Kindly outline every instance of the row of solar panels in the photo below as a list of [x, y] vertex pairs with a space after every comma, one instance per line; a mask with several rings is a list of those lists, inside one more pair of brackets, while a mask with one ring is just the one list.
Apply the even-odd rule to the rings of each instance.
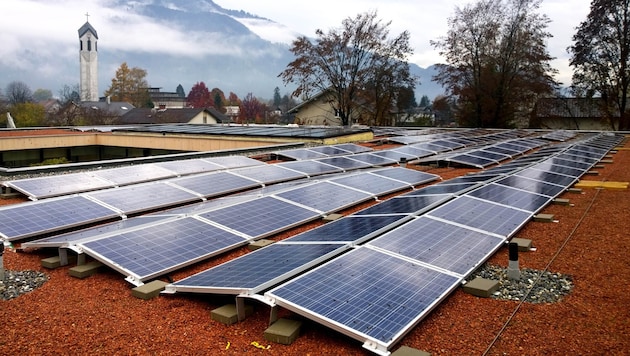
[[[31, 199], [34, 200], [103, 189], [174, 178], [188, 175], [212, 172], [236, 168], [264, 165], [261, 161], [243, 156], [223, 156], [152, 163], [127, 166], [66, 174], [6, 181], [2, 184], [26, 195]], [[372, 149], [355, 144], [348, 143], [311, 149], [320, 153], [318, 158], [327, 158], [335, 156], [324, 152], [338, 151], [347, 154], [367, 152]], [[337, 166], [325, 165], [326, 161], [320, 167], [309, 170], [308, 174], [311, 175], [339, 170]], [[294, 168], [299, 171], [300, 165], [287, 165], [287, 168]]]
[[[264, 290], [333, 256], [352, 250], [346, 254], [265, 294], [272, 301], [365, 342], [368, 348], [386, 350], [426, 313], [454, 288], [475, 268], [496, 250], [540, 209], [569, 186], [607, 152], [606, 146], [614, 146], [618, 141], [601, 137], [585, 145], [578, 145], [563, 152], [561, 147], [544, 149], [533, 156], [515, 160], [502, 170], [489, 171], [444, 182], [396, 197], [344, 218], [220, 265], [167, 286], [167, 292], [225, 293], [247, 295]], [[389, 231], [361, 248], [350, 247]], [[430, 211], [408, 223], [410, 217]]]

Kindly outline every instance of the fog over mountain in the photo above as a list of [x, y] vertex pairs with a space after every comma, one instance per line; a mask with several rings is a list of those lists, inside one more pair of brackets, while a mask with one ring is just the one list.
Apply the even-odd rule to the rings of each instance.
[[[147, 80], [150, 86], [159, 87], [164, 91], [174, 91], [179, 83], [187, 93], [195, 83], [202, 81], [210, 88], [219, 88], [227, 95], [232, 91], [242, 98], [251, 92], [255, 97], [272, 98], [275, 87], [279, 87], [282, 95], [291, 93], [293, 86], [285, 87], [278, 75], [294, 57], [289, 50], [291, 41], [299, 35], [282, 25], [242, 10], [227, 10], [208, 0], [197, 1], [175, 0], [147, 0], [139, 1], [111, 0], [97, 13], [92, 12], [89, 21], [98, 33], [99, 91], [101, 95], [109, 87], [117, 69], [124, 61], [131, 67], [139, 67], [148, 71]], [[79, 82], [79, 53], [77, 31], [85, 21], [78, 20], [72, 27], [67, 17], [63, 21], [68, 33], [63, 39], [25, 39], [16, 53], [0, 59], [0, 91], [10, 82], [16, 80], [26, 83], [33, 91], [40, 88], [51, 90], [55, 96], [64, 85], [73, 85]], [[419, 103], [422, 94], [432, 99], [442, 92], [442, 88], [430, 79], [435, 73], [433, 66], [425, 69], [411, 64], [412, 73], [420, 78], [422, 84], [416, 87], [416, 98]], [[65, 9], [66, 14], [71, 13], [73, 9]], [[285, 39], [280, 42], [276, 40], [281, 37]]]

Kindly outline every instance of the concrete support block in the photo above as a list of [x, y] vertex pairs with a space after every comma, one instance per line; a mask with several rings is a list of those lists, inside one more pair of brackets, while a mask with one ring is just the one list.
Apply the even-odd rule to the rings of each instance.
[[599, 175], [599, 171], [591, 170], [592, 171], [588, 171], [583, 174], [585, 175], [591, 175], [589, 176]]
[[463, 290], [467, 293], [480, 297], [490, 297], [499, 287], [499, 282], [495, 280], [485, 279], [480, 277], [476, 277], [476, 278], [463, 285]]
[[391, 354], [391, 356], [431, 356], [431, 353], [424, 351], [416, 349], [403, 345]]
[[576, 194], [580, 194], [582, 193], [582, 189], [578, 188], [570, 188], [566, 191], [569, 193]]
[[[48, 269], [55, 269], [64, 265], [61, 256], [55, 256], [47, 258], [41, 260], [41, 266]], [[67, 257], [68, 261], [66, 264], [71, 263], [76, 263], [76, 256], [69, 256]]]
[[512, 242], [517, 243], [518, 247], [518, 251], [523, 251], [521, 252], [529, 251], [531, 251], [530, 250], [532, 246], [532, 240], [528, 239], [520, 238], [513, 238], [509, 241]]
[[538, 214], [533, 216], [533, 221], [538, 222], [553, 222], [554, 218], [554, 215], [552, 214]]
[[343, 217], [343, 214], [333, 213], [331, 214], [326, 215], [323, 219], [325, 222], [329, 222], [337, 220]]
[[155, 280], [145, 284], [132, 289], [132, 296], [140, 299], [147, 300], [151, 299], [158, 296], [165, 288], [168, 283], [159, 280]]
[[612, 159], [603, 159], [599, 161], [599, 163], [606, 164], [610, 164], [614, 163]]
[[[237, 308], [235, 304], [227, 304], [222, 306], [211, 311], [211, 319], [219, 322], [226, 325], [230, 325], [234, 324], [238, 322], [238, 315]], [[253, 305], [245, 305], [245, 315], [248, 316], [253, 314]]]
[[568, 199], [560, 198], [556, 198], [551, 202], [554, 204], [558, 205], [569, 206], [570, 204], [570, 200]]
[[255, 251], [256, 250], [264, 247], [274, 243], [274, 241], [272, 240], [265, 239], [261, 239], [251, 243], [248, 245], [248, 249], [251, 251]]
[[91, 262], [87, 263], [70, 268], [69, 272], [70, 276], [81, 279], [83, 279], [97, 273], [99, 269], [104, 265], [96, 260]]
[[274, 323], [270, 326], [264, 331], [264, 336], [265, 340], [286, 345], [289, 345], [295, 341], [299, 335], [300, 330], [302, 322], [288, 319], [280, 318]]

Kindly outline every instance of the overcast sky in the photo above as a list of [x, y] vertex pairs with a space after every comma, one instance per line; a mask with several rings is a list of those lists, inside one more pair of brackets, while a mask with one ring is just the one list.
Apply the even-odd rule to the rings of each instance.
[[[111, 48], [120, 50], [171, 54], [177, 56], [200, 57], [223, 49], [233, 54], [233, 39], [220, 36], [197, 35], [166, 23], [162, 23], [134, 14], [129, 7], [113, 6], [111, 0], [0, 0], [0, 85], [5, 85], [11, 78], [11, 69], [36, 70], [38, 75], [54, 75], [62, 63], [76, 60], [77, 30], [85, 20], [85, 13], [90, 12], [89, 20], [100, 34], [107, 33], [99, 43], [99, 48]], [[342, 20], [370, 10], [376, 10], [380, 19], [391, 22], [390, 33], [394, 36], [405, 30], [410, 32], [414, 55], [410, 60], [422, 67], [443, 62], [429, 42], [446, 34], [448, 17], [452, 16], [456, 6], [462, 7], [473, 2], [468, 0], [421, 1], [417, 0], [329, 0], [307, 1], [249, 0], [215, 0], [216, 4], [226, 9], [241, 10], [269, 19], [284, 26], [260, 26], [260, 22], [250, 22], [246, 24], [262, 37], [274, 41], [290, 43], [296, 33], [314, 37], [315, 29], [327, 30], [341, 26]], [[572, 44], [571, 38], [580, 22], [585, 20], [589, 10], [590, 0], [543, 0], [540, 12], [546, 14], [552, 21], [548, 29], [554, 37], [549, 40], [548, 46], [551, 56], [559, 58], [551, 64], [561, 72], [557, 79], [565, 85], [570, 84], [571, 73], [566, 48]], [[77, 78], [60, 78], [62, 84], [75, 82]], [[128, 4], [148, 2], [159, 0], [133, 0]], [[107, 73], [113, 73], [116, 68], [102, 68]], [[190, 1], [186, 5], [197, 4]]]

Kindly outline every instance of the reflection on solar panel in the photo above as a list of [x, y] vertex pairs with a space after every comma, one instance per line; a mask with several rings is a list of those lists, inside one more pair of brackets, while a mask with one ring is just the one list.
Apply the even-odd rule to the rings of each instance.
[[303, 173], [310, 176], [322, 175], [323, 174], [338, 173], [344, 171], [340, 168], [331, 166], [320, 162], [309, 160], [303, 161], [292, 161], [288, 162], [278, 163], [276, 165]]
[[467, 195], [516, 208], [526, 210], [532, 212], [536, 212], [549, 203], [550, 197], [537, 194], [503, 185], [491, 183], [467, 193]]
[[448, 185], [449, 181], [444, 181], [446, 182], [428, 186], [405, 194], [408, 196], [433, 195], [438, 194], [461, 194], [479, 185], [476, 183], [469, 183], [449, 184]]
[[363, 153], [359, 154], [352, 155], [352, 159], [368, 164], [371, 166], [378, 166], [389, 165], [393, 164], [398, 163], [398, 158], [396, 160], [381, 156], [370, 153]]
[[428, 213], [427, 216], [435, 217], [466, 226], [497, 234], [504, 237], [509, 237], [519, 229], [522, 225], [528, 221], [532, 214], [529, 212], [508, 207], [487, 201], [474, 198], [463, 195], [442, 205]]
[[391, 215], [387, 216], [357, 216], [353, 214], [299, 234], [282, 241], [287, 242], [326, 242], [349, 243], [359, 243], [366, 239], [370, 238], [405, 221], [407, 217], [395, 216]]
[[308, 149], [294, 149], [292, 150], [285, 150], [277, 152], [277, 155], [297, 160], [307, 160], [319, 158], [324, 158], [328, 156], [323, 153], [316, 152]]
[[358, 248], [335, 259], [266, 293], [276, 304], [317, 321], [356, 339], [364, 342], [364, 347], [373, 347], [383, 354], [430, 311], [442, 299], [458, 286], [459, 278], [425, 267], [367, 248]]
[[237, 175], [226, 172], [216, 172], [214, 173], [210, 173], [184, 177], [172, 180], [171, 183], [199, 194], [205, 197], [210, 197], [224, 195], [230, 193], [262, 186], [261, 184], [251, 179], [241, 177]]
[[426, 183], [440, 179], [441, 178], [437, 175], [423, 172], [411, 169], [408, 169], [400, 167], [389, 168], [376, 170], [370, 172], [373, 174], [379, 175], [393, 179], [407, 183], [414, 186]]
[[237, 258], [174, 283], [169, 286], [170, 291], [191, 292], [201, 292], [221, 294], [253, 294], [268, 288], [302, 271], [339, 254], [349, 247], [342, 244], [298, 244], [276, 243]]
[[402, 159], [408, 160], [412, 160], [418, 158], [415, 154], [411, 154], [402, 152], [395, 150], [392, 149], [388, 150], [383, 150], [374, 152], [371, 154], [394, 160], [398, 162]]
[[366, 192], [376, 196], [380, 196], [397, 191], [407, 189], [412, 187], [411, 185], [400, 181], [374, 174], [367, 173], [363, 173], [332, 179], [330, 180], [331, 182], [356, 189]]
[[348, 143], [344, 144], [338, 144], [333, 146], [354, 153], [361, 153], [373, 151], [371, 148], [351, 143]]
[[500, 180], [496, 181], [496, 183], [520, 189], [539, 194], [545, 195], [550, 197], [554, 197], [558, 195], [564, 191], [565, 187], [531, 179], [524, 177], [517, 176], [513, 175], [514, 176], [509, 176]]
[[312, 147], [308, 148], [309, 150], [327, 155], [328, 156], [347, 155], [352, 153], [352, 152], [333, 146], [314, 146], [316, 147]]
[[593, 165], [591, 164], [580, 162], [573, 161], [564, 159], [557, 157], [552, 157], [554, 158], [549, 158], [547, 161], [552, 164], [570, 167], [584, 171], [588, 171]]
[[262, 166], [258, 166], [241, 168], [231, 170], [232, 173], [263, 183], [268, 184], [291, 180], [295, 179], [306, 178], [307, 175], [299, 172], [287, 169], [277, 165], [266, 165]]
[[176, 173], [170, 170], [158, 166], [154, 164], [141, 164], [137, 165], [100, 170], [92, 172], [93, 176], [105, 179], [118, 185], [125, 185], [134, 183], [138, 183], [167, 178], [175, 177]]
[[233, 155], [235, 156], [223, 156], [207, 158], [203, 159], [215, 164], [217, 164], [225, 168], [233, 168], [253, 166], [260, 165], [264, 165], [266, 163], [244, 156]]
[[532, 166], [531, 168], [538, 169], [544, 171], [561, 174], [574, 177], [578, 177], [582, 176], [585, 172], [585, 170], [554, 164], [553, 162], [547, 160]]
[[417, 214], [426, 211], [452, 198], [452, 195], [448, 194], [443, 194], [439, 195], [431, 195], [413, 196], [405, 195], [392, 198], [353, 214], [358, 216], [388, 214]]
[[374, 246], [456, 273], [464, 277], [470, 273], [499, 248], [505, 240], [498, 237], [426, 217], [420, 217], [371, 241], [369, 245]]
[[262, 238], [309, 221], [319, 218], [320, 214], [311, 210], [271, 197], [263, 197], [261, 198], [225, 207], [205, 213], [199, 215], [199, 216], [249, 236], [254, 239]]
[[51, 232], [59, 231], [73, 227], [112, 219], [121, 217], [118, 213], [82, 196], [71, 196], [60, 198], [53, 198], [36, 202], [29, 202], [0, 208], [0, 234], [10, 241], [16, 240]]
[[138, 283], [201, 260], [247, 243], [246, 239], [238, 235], [191, 217], [187, 217], [159, 224], [80, 244], [83, 249], [93, 257], [115, 269], [128, 274], [131, 282]]
[[497, 161], [470, 155], [471, 154], [458, 154], [460, 155], [453, 156], [447, 159], [447, 161], [471, 166], [480, 168], [484, 168], [491, 165], [499, 163]]
[[41, 199], [68, 194], [113, 187], [113, 183], [105, 180], [96, 178], [87, 173], [72, 173], [61, 175], [40, 177], [23, 179], [5, 182], [4, 185], [12, 188], [28, 196], [32, 199]]
[[[416, 148], [412, 146], [404, 146], [402, 147], [389, 150], [391, 151], [403, 154], [405, 154], [400, 156], [401, 157], [407, 157], [404, 155], [409, 155], [416, 158], [426, 157], [434, 154], [433, 152]], [[391, 154], [390, 157], [392, 156]]]
[[173, 206], [196, 201], [201, 201], [201, 197], [197, 195], [173, 186], [159, 182], [134, 185], [118, 188], [86, 193], [86, 196], [90, 197], [116, 209], [126, 214], [130, 214], [135, 213]]
[[540, 181], [558, 185], [565, 187], [572, 185], [578, 178], [544, 171], [531, 168], [528, 168], [515, 173], [515, 175], [529, 178]]
[[341, 156], [342, 157], [334, 157], [318, 159], [317, 161], [323, 163], [327, 164], [341, 168], [345, 170], [352, 170], [371, 167], [371, 165], [360, 161]]
[[190, 159], [186, 160], [176, 160], [165, 162], [159, 162], [154, 164], [158, 166], [169, 170], [175, 172], [179, 175], [183, 175], [190, 174], [207, 172], [219, 170], [224, 169], [223, 166], [213, 163], [207, 160], [201, 159]]
[[367, 200], [375, 198], [373, 194], [359, 191], [345, 187], [327, 181], [324, 181], [299, 187], [294, 189], [276, 194], [276, 196], [316, 210], [323, 214], [337, 211]]
[[447, 147], [442, 146], [433, 144], [428, 142], [423, 142], [425, 143], [421, 143], [413, 144], [412, 147], [432, 152], [437, 153], [448, 151], [452, 150], [451, 149]]

